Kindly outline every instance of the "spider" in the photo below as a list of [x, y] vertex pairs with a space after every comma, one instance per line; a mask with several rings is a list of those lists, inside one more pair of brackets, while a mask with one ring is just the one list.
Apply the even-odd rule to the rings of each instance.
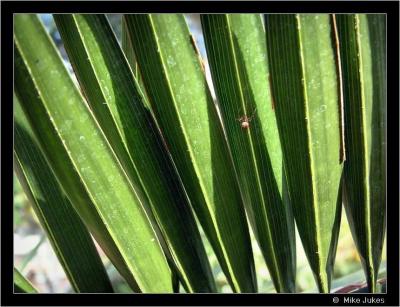
[[240, 123], [242, 129], [246, 130], [249, 129], [251, 120], [252, 120], [256, 111], [256, 109], [254, 109], [253, 114], [250, 116], [244, 115], [237, 119]]

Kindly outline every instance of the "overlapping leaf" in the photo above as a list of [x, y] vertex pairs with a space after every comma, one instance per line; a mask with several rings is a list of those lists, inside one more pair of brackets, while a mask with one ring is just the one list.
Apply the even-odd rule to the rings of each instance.
[[240, 192], [230, 154], [216, 109], [209, 92], [194, 43], [182, 15], [163, 14], [165, 15], [125, 15], [125, 19], [131, 40], [151, 105], [168, 147], [192, 202], [193, 207], [214, 249], [224, 271], [232, 287], [235, 292], [256, 292], [256, 285], [250, 240]]
[[[295, 275], [296, 267], [294, 222], [285, 185], [281, 148], [272, 99], [269, 91], [268, 72], [266, 55], [265, 36], [260, 15], [202, 15], [202, 26], [212, 75], [221, 113], [241, 186], [253, 228], [265, 258], [276, 288], [278, 292], [295, 292]], [[248, 128], [241, 127], [244, 120], [249, 124]]]
[[14, 165], [20, 181], [29, 200], [42, 226], [46, 232], [50, 242], [75, 292], [92, 293], [113, 292], [110, 281], [90, 235], [80, 218], [63, 192], [47, 163], [45, 158], [41, 151], [26, 119], [16, 96], [14, 102], [14, 118], [15, 122], [14, 131]]
[[[195, 210], [234, 292], [255, 292], [257, 288], [244, 205], [278, 292], [294, 291], [295, 264], [292, 208], [307, 256], [321, 292], [329, 292], [339, 228], [342, 164], [344, 160], [344, 201], [352, 232], [365, 270], [370, 291], [375, 291], [386, 225], [385, 206], [386, 191], [385, 156], [386, 152], [385, 19], [384, 15], [269, 15], [265, 16], [266, 42], [259, 15], [222, 15], [202, 16], [204, 35], [219, 106], [214, 104], [207, 86], [197, 48], [182, 15], [126, 15], [123, 20], [123, 54], [104, 16], [94, 15], [65, 15], [55, 17], [85, 99], [77, 90], [43, 27], [35, 16], [17, 14], [15, 18], [15, 90], [29, 124], [17, 104], [15, 167], [74, 289], [81, 292], [109, 292], [110, 286], [97, 253], [77, 214], [134, 290], [146, 292], [177, 292], [178, 276], [187, 292], [215, 291], [214, 283], [190, 206]], [[26, 292], [36, 291], [14, 268], [14, 290]]]
[[330, 283], [338, 236], [341, 207], [340, 186], [343, 158], [340, 107], [340, 95], [335, 57], [330, 16], [326, 15], [265, 15], [265, 23], [268, 57], [271, 76], [271, 83], [277, 120], [291, 200], [296, 221], [305, 251], [321, 292], [329, 292]]
[[386, 100], [386, 43], [385, 16], [377, 14], [365, 15], [335, 15], [339, 39], [340, 54], [342, 61], [345, 107], [345, 122], [346, 160], [344, 168], [344, 202], [350, 226], [366, 273], [368, 285], [371, 292], [375, 292], [377, 276], [381, 259], [385, 232], [386, 218], [386, 145], [385, 132], [386, 124], [385, 120]]
[[190, 207], [190, 203], [154, 120], [144, 102], [144, 98], [113, 33], [104, 15], [55, 15], [56, 23], [82, 88], [92, 109], [115, 152], [122, 162], [128, 174], [137, 186], [141, 185], [165, 240], [186, 290], [192, 292], [215, 292], [215, 287], [209, 264], [193, 214]]
[[110, 146], [93, 115], [74, 85], [55, 48], [36, 15], [19, 14], [14, 16], [15, 62], [15, 90], [39, 144], [63, 189], [76, 210], [101, 246], [134, 290], [149, 292], [172, 292], [171, 273], [168, 264], [146, 212], [136, 193], [141, 190], [134, 188]]

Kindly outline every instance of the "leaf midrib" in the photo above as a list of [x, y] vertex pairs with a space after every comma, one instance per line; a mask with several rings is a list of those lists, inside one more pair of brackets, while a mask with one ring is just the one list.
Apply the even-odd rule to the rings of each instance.
[[[50, 238], [50, 242], [55, 250], [56, 255], [61, 258], [61, 261], [63, 265], [63, 269], [67, 271], [66, 273], [68, 277], [68, 279], [72, 284], [73, 289], [79, 291], [79, 286], [75, 279], [75, 274], [72, 274], [69, 266], [69, 262], [65, 260], [64, 254], [62, 253], [57, 240], [53, 233], [52, 229], [49, 225], [41, 206], [37, 205], [36, 207], [40, 214], [44, 218], [38, 218], [45, 224], [43, 229], [47, 230], [46, 232]], [[17, 152], [14, 149], [14, 154], [16, 161], [14, 164], [17, 173], [21, 173], [24, 178], [28, 178], [28, 177], [21, 163]], [[33, 192], [34, 190], [31, 185], [30, 180], [24, 180], [24, 183], [27, 184], [29, 191], [32, 195], [33, 200], [36, 202], [36, 198]]]
[[[160, 48], [158, 37], [153, 20], [151, 15], [147, 15], [150, 21], [151, 27], [152, 32], [155, 38], [155, 42], [159, 51], [160, 56], [159, 57], [162, 64], [162, 70], [164, 74], [167, 83], [167, 87], [170, 93], [171, 97], [181, 130], [185, 140], [185, 144], [189, 144], [189, 139], [178, 108], [176, 102], [174, 92], [172, 88], [169, 75], [165, 65], [164, 58], [162, 55], [163, 50], [164, 49]], [[200, 174], [198, 166], [192, 150], [191, 146], [187, 146], [188, 151], [196, 174], [197, 179], [203, 193], [202, 193], [209, 211], [208, 213], [214, 226], [214, 230], [219, 241], [221, 249], [225, 259], [229, 259], [228, 255], [225, 248], [224, 242], [221, 238], [219, 229], [218, 224], [215, 219], [212, 209], [209, 205], [211, 202], [205, 188], [202, 177]], [[233, 283], [234, 283], [236, 288], [240, 290], [240, 286], [232, 269], [230, 261], [225, 261]]]
[[[250, 144], [251, 157], [256, 175], [257, 181], [257, 186], [261, 200], [263, 205], [262, 208], [265, 218], [267, 222], [265, 224], [267, 229], [269, 242], [271, 246], [275, 247], [271, 248], [270, 251], [272, 255], [272, 259], [275, 266], [274, 269], [276, 275], [282, 288], [285, 286], [280, 273], [280, 270], [275, 269], [279, 267], [277, 261], [276, 257], [275, 246], [272, 236], [269, 221], [268, 214], [265, 207], [266, 202], [265, 201], [263, 192], [260, 180], [260, 176], [258, 168], [259, 166], [255, 155], [253, 142], [250, 128], [247, 134], [246, 132], [246, 136]], [[234, 64], [236, 76], [236, 80], [238, 81], [238, 86], [240, 94], [242, 107], [246, 114], [247, 110], [244, 101], [244, 96], [242, 88], [242, 83], [239, 72], [238, 63], [236, 52], [235, 47], [234, 49], [233, 34], [231, 28], [231, 24], [229, 15], [224, 15], [227, 21], [229, 36], [229, 40], [234, 60]]]
[[[315, 194], [316, 188], [314, 179], [315, 168], [311, 142], [312, 134], [309, 120], [305, 120], [308, 138], [307, 139], [307, 144], [309, 157], [310, 161], [309, 165], [309, 169], [311, 177], [311, 191], [313, 200], [312, 205], [314, 210], [312, 210], [313, 215], [315, 222], [316, 228], [315, 235], [317, 251], [317, 259], [319, 268], [319, 276], [322, 286], [329, 286], [325, 284], [325, 277], [321, 275], [324, 271], [324, 267], [322, 263], [322, 259], [319, 254], [322, 246], [321, 239], [318, 229], [320, 229], [320, 220], [318, 206], [318, 199], [316, 193]], [[296, 31], [298, 35], [299, 43], [299, 53], [301, 62], [302, 84], [304, 99], [304, 109], [306, 116], [306, 118], [310, 119], [310, 114], [308, 106], [308, 96], [306, 84], [306, 75], [305, 62], [303, 48], [301, 28], [301, 18], [299, 14], [296, 14], [296, 20], [298, 27], [298, 31]]]
[[[95, 213], [99, 216], [101, 221], [103, 225], [107, 230], [122, 257], [119, 258], [122, 260], [126, 267], [129, 268], [128, 272], [135, 281], [139, 287], [139, 289], [145, 289], [146, 287], [141, 283], [141, 279], [135, 278], [131, 271], [132, 270], [135, 272], [139, 272], [138, 268], [132, 264], [126, 261], [127, 256], [123, 249], [121, 248], [119, 240], [116, 240], [114, 231], [108, 227], [108, 223], [104, 223], [104, 217], [102, 213], [99, 209], [95, 200], [92, 194], [88, 188], [85, 182], [80, 175], [79, 169], [76, 165], [74, 159], [70, 155], [70, 151], [66, 147], [66, 142], [61, 142], [65, 152], [68, 156], [70, 161], [79, 177], [81, 178], [81, 182], [91, 202], [95, 207]], [[46, 107], [46, 101], [37, 84], [35, 76], [32, 72], [27, 62], [23, 51], [18, 42], [18, 38], [14, 36], [16, 44], [17, 45], [23, 61], [26, 68], [30, 73], [33, 85], [34, 85], [35, 89], [43, 102], [43, 106], [48, 116], [51, 117], [51, 115]], [[139, 202], [143, 211], [143, 206], [125, 173], [123, 169], [122, 170], [125, 176], [125, 178]], [[52, 127], [59, 137], [60, 141], [62, 138], [57, 129], [54, 122], [50, 121]], [[91, 115], [96, 125], [100, 127], [90, 108], [87, 108], [87, 110]], [[114, 158], [120, 166], [119, 161], [116, 157], [111, 147], [110, 148]], [[83, 99], [79, 91], [75, 91], [79, 96]], [[144, 215], [148, 218], [147, 212], [144, 209]], [[154, 227], [150, 224], [151, 229], [155, 232]], [[61, 59], [59, 54], [57, 53], [58, 57]], [[105, 138], [106, 142], [108, 143], [107, 139]], [[159, 243], [157, 239], [158, 245]]]
[[[143, 190], [152, 208], [154, 207], [152, 198], [149, 195], [148, 189], [146, 187], [134, 161], [129, 150], [125, 139], [118, 124], [117, 125], [114, 113], [110, 110], [109, 103], [106, 103], [106, 106], [113, 121], [113, 124], [118, 133], [123, 144], [123, 147], [133, 167], [140, 184], [140, 186]], [[173, 245], [169, 243], [168, 237], [164, 235], [163, 227], [159, 227], [163, 234], [163, 239], [168, 243], [166, 247], [170, 250], [172, 255], [175, 262], [179, 268], [182, 275], [185, 279], [186, 285], [192, 293], [193, 289], [186, 275], [182, 265], [178, 257], [176, 257]], [[81, 31], [79, 24], [76, 19], [75, 14], [73, 14], [73, 20], [76, 26], [82, 45], [89, 60], [91, 59], [91, 54], [88, 50], [84, 36]], [[90, 64], [89, 66], [92, 72], [96, 79], [97, 86], [100, 91], [104, 101], [108, 101], [104, 93], [103, 88], [100, 84], [100, 79], [94, 66]], [[129, 182], [132, 189], [134, 189], [131, 181], [131, 177], [122, 166], [123, 171]], [[162, 225], [159, 218], [158, 214], [150, 208], [153, 215], [159, 225]], [[146, 212], [146, 217], [148, 217], [147, 211], [141, 201], [139, 197], [137, 197], [139, 200], [143, 210]], [[157, 233], [152, 225], [151, 227], [155, 233]], [[119, 161], [118, 155], [115, 155], [117, 160]], [[88, 62], [93, 63], [93, 60]], [[141, 97], [144, 97], [141, 92]], [[110, 145], [111, 149], [113, 147]], [[161, 248], [161, 244], [159, 243], [159, 244]], [[139, 90], [141, 89], [137, 87]]]
[[[368, 141], [365, 133], [367, 129], [365, 121], [366, 116], [365, 99], [365, 88], [363, 76], [364, 75], [363, 66], [363, 60], [361, 39], [360, 26], [360, 21], [359, 14], [354, 15], [355, 22], [354, 24], [356, 32], [357, 44], [356, 43], [358, 56], [357, 58], [359, 63], [358, 67], [359, 77], [360, 81], [361, 109], [362, 116], [361, 117], [362, 139], [364, 152], [367, 153], [368, 147]], [[368, 257], [373, 262], [372, 247], [372, 237], [370, 223], [370, 187], [368, 183], [368, 179], [370, 171], [368, 165], [367, 159], [363, 159], [365, 172], [364, 181], [366, 204], [365, 216], [367, 228], [366, 234], [366, 241], [368, 245], [367, 251]], [[372, 268], [371, 272], [374, 272], [374, 268]], [[368, 263], [369, 267], [372, 264]]]
[[[84, 36], [81, 31], [81, 27], [76, 19], [76, 15], [73, 13], [72, 17], [79, 35], [80, 40], [83, 47], [85, 51], [85, 55], [87, 56], [90, 63], [88, 66], [91, 70], [94, 76], [95, 76], [97, 88], [98, 88], [104, 101], [108, 101], [106, 97], [100, 82], [100, 78], [98, 76], [97, 71], [92, 63], [94, 62], [92, 58], [91, 54], [88, 50]], [[116, 119], [113, 112], [112, 112], [108, 102], [107, 102], [106, 106], [112, 119], [114, 127], [117, 131], [124, 148], [125, 152], [128, 156], [131, 163], [140, 182], [140, 186], [144, 191], [148, 201], [151, 202], [151, 200], [148, 196], [149, 194], [137, 169], [137, 168], [127, 147], [126, 139], [123, 137], [123, 134], [118, 124], [116, 124]], [[118, 162], [130, 185], [133, 191], [135, 191], [131, 181], [131, 176], [127, 173], [122, 165], [118, 156], [114, 151], [113, 147], [107, 137], [105, 135], [105, 140], [109, 145], [114, 154], [115, 158]], [[135, 196], [136, 195], [142, 208], [146, 213], [147, 218], [147, 211], [144, 207], [143, 203], [135, 192]], [[102, 130], [100, 123], [99, 126], [99, 130], [103, 131]]]

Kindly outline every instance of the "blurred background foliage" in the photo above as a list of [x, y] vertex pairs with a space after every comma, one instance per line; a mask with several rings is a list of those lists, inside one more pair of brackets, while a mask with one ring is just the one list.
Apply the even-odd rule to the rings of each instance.
[[[40, 292], [55, 293], [69, 293], [73, 292], [63, 270], [56, 257], [28, 201], [16, 176], [14, 175], [13, 191], [14, 195], [14, 265], [23, 275], [27, 277]], [[351, 234], [344, 210], [342, 210], [341, 224], [333, 278], [332, 293], [336, 289], [351, 284], [362, 283], [365, 279], [357, 252]], [[297, 233], [297, 292], [317, 292], [314, 279], [302, 246], [300, 239]], [[275, 292], [274, 287], [264, 260], [253, 233], [251, 233], [259, 292], [270, 293]], [[231, 289], [225, 277], [214, 253], [204, 233], [201, 233], [217, 284], [217, 292], [230, 293]], [[199, 48], [200, 53], [206, 64], [206, 77], [210, 84], [210, 75], [204, 43], [201, 30], [199, 14], [185, 14], [186, 20]], [[131, 293], [130, 288], [97, 244], [96, 244], [114, 287], [115, 293]], [[74, 74], [53, 19], [50, 14], [39, 14], [54, 42], [61, 52], [65, 64], [73, 76]], [[120, 43], [121, 41], [121, 15], [108, 13], [107, 17]], [[382, 275], [386, 275], [386, 240], [385, 240], [380, 271]], [[180, 291], [184, 291], [181, 286]]]

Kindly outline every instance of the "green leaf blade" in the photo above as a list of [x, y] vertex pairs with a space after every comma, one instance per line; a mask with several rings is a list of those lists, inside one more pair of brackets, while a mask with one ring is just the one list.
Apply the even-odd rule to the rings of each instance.
[[386, 217], [386, 192], [385, 163], [386, 143], [385, 132], [386, 124], [385, 119], [386, 97], [386, 49], [385, 16], [380, 14], [364, 15], [336, 15], [343, 75], [345, 106], [345, 122], [346, 160], [344, 170], [344, 204], [352, 232], [367, 278], [369, 290], [375, 293], [377, 275], [381, 258], [385, 233]]
[[14, 283], [14, 292], [17, 293], [36, 293], [38, 292], [28, 280], [14, 267], [13, 271]]
[[256, 292], [256, 285], [250, 240], [237, 181], [218, 115], [209, 92], [201, 66], [183, 16], [168, 14], [165, 15], [129, 15], [125, 16], [132, 43], [152, 108], [178, 170], [192, 202], [193, 207], [214, 249], [226, 276], [235, 292]]
[[265, 21], [272, 90], [285, 165], [294, 214], [305, 251], [321, 292], [329, 292], [330, 282], [338, 237], [341, 207], [340, 184], [342, 171], [341, 154], [340, 102], [337, 83], [336, 62], [332, 41], [329, 15], [265, 15]]
[[[55, 15], [56, 22], [59, 28], [67, 50], [81, 84], [93, 111], [97, 117], [117, 155], [123, 161], [127, 171], [137, 186], [141, 185], [174, 260], [186, 289], [191, 292], [215, 292], [215, 286], [208, 261], [195, 220], [190, 208], [190, 204], [171, 159], [163, 143], [162, 137], [148, 109], [138, 85], [131, 72], [124, 56], [118, 45], [104, 16], [100, 15]], [[91, 58], [90, 63], [83, 64], [86, 58]]]
[[62, 63], [60, 58], [37, 17], [33, 15], [20, 14], [15, 17], [14, 37], [15, 41], [15, 88], [25, 113], [51, 166], [59, 181], [63, 181], [63, 188], [78, 212], [104, 250], [135, 291], [156, 292], [172, 292], [171, 274], [166, 260], [153, 229], [143, 208], [118, 161], [89, 109], [76, 89]]
[[14, 110], [15, 126], [14, 131], [15, 141], [14, 145], [15, 169], [27, 196], [42, 226], [46, 232], [56, 254], [74, 290], [81, 293], [113, 293], [111, 284], [96, 248], [88, 231], [59, 186], [41, 151], [25, 117], [17, 98], [14, 96]]
[[[282, 155], [272, 100], [268, 88], [268, 71], [266, 59], [265, 37], [260, 16], [240, 14], [241, 15], [202, 15], [202, 23], [208, 57], [222, 116], [225, 126], [228, 139], [246, 203], [248, 214], [276, 288], [278, 292], [295, 292], [295, 243], [294, 222], [288, 201], [283, 199], [283, 180]], [[250, 128], [242, 128], [241, 121], [246, 114]]]

